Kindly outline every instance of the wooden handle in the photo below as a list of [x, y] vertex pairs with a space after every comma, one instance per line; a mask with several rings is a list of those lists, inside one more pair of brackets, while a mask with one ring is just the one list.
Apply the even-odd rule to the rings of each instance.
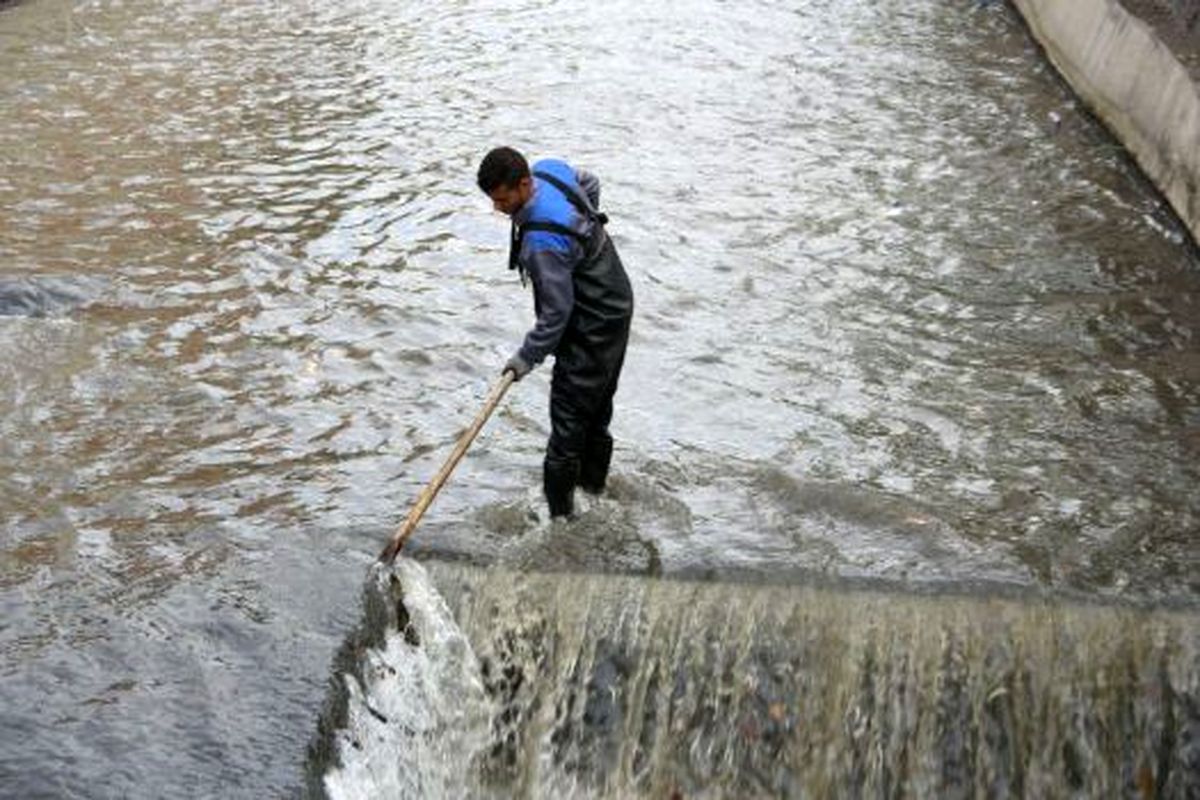
[[407, 539], [415, 529], [423, 515], [451, 474], [508, 389], [516, 379], [514, 373], [506, 370], [492, 389], [483, 407], [470, 426], [460, 437], [449, 457], [438, 472], [423, 491], [409, 513], [405, 521], [379, 556], [379, 560], [386, 564], [392, 563]]

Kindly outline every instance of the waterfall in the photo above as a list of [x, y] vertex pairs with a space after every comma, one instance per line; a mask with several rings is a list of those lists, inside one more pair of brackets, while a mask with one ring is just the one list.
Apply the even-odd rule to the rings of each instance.
[[310, 792], [335, 798], [386, 796], [435, 797], [964, 797], [985, 796], [1192, 797], [1200, 788], [1200, 625], [1194, 612], [1052, 601], [810, 586], [750, 585], [578, 574], [525, 574], [494, 568], [402, 561], [368, 580], [365, 625], [343, 648], [322, 729], [310, 752]]

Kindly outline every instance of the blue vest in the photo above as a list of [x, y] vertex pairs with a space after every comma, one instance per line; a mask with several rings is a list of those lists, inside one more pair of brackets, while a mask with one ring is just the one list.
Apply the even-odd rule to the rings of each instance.
[[588, 249], [590, 228], [589, 221], [594, 217], [602, 223], [607, 221], [605, 215], [598, 214], [583, 200], [584, 194], [576, 179], [574, 169], [564, 161], [556, 159], [545, 159], [535, 163], [532, 170], [536, 188], [532, 207], [526, 221], [518, 226], [514, 222], [510, 247], [509, 267], [519, 271], [524, 283], [524, 270], [519, 260], [522, 245], [527, 242], [533, 250], [548, 250], [569, 253], [575, 242], [586, 255]]

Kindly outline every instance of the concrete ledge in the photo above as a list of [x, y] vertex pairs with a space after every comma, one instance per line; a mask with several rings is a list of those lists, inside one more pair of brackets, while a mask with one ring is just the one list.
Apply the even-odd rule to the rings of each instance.
[[1200, 243], [1200, 82], [1148, 23], [1133, 14], [1118, 0], [1012, 0], [1055, 67], [1094, 112], [1124, 144], [1150, 179], [1157, 185], [1188, 228], [1194, 240]]

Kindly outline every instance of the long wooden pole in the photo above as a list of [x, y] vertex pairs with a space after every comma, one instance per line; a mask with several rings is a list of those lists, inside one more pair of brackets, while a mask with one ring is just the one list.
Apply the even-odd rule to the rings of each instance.
[[453, 450], [439, 471], [425, 488], [410, 511], [405, 521], [379, 556], [379, 560], [386, 564], [392, 563], [407, 539], [416, 528], [421, 518], [466, 452], [468, 448], [516, 378], [511, 371], [506, 371], [492, 389], [483, 407], [470, 426], [460, 437]]

